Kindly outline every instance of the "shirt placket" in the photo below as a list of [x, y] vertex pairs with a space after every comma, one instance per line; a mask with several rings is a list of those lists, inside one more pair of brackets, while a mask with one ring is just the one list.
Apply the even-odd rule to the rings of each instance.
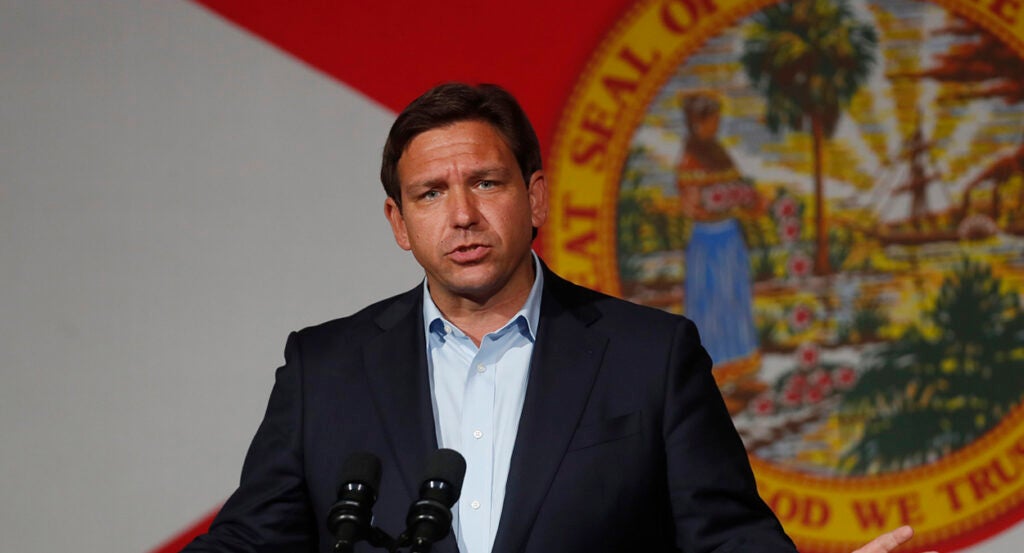
[[460, 506], [460, 526], [465, 542], [470, 553], [482, 553], [488, 551], [491, 522], [493, 469], [494, 465], [494, 424], [496, 353], [493, 340], [489, 337], [485, 337], [477, 354], [471, 363], [466, 385], [460, 431], [463, 452], [467, 461], [467, 469]]

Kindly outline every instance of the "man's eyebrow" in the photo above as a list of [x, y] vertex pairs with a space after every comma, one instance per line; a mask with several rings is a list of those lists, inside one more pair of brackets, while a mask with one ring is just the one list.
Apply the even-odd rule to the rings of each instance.
[[[508, 180], [514, 173], [509, 168], [502, 166], [485, 166], [472, 169], [467, 172], [468, 179], [472, 181], [492, 179]], [[408, 187], [412, 189], [421, 188], [431, 188], [445, 184], [446, 180], [444, 177], [433, 177], [409, 183]]]
[[409, 183], [409, 188], [432, 188], [436, 186], [444, 183], [445, 179], [440, 177], [430, 178], [419, 181], [416, 181]]
[[483, 167], [474, 169], [468, 172], [469, 179], [476, 180], [490, 178], [507, 178], [512, 174], [508, 168], [503, 166], [494, 166], [490, 167]]

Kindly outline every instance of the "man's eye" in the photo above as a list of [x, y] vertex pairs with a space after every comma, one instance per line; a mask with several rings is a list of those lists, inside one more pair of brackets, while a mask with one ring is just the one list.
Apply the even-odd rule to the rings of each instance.
[[478, 188], [485, 189], [493, 188], [493, 187], [497, 186], [497, 183], [493, 181], [487, 180], [483, 180], [478, 183]]
[[428, 200], [437, 198], [439, 196], [439, 192], [436, 190], [429, 190], [425, 192], [424, 192], [421, 197]]

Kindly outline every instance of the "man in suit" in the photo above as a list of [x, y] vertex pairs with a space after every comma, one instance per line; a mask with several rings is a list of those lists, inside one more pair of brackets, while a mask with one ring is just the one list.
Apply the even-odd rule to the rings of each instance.
[[[417, 496], [426, 456], [437, 447], [453, 447], [467, 457], [466, 485], [456, 506], [454, 532], [434, 549], [454, 553], [681, 551], [689, 553], [796, 551], [776, 519], [758, 496], [746, 455], [711, 376], [711, 361], [700, 344], [696, 328], [687, 319], [615, 299], [565, 281], [547, 269], [531, 251], [531, 241], [548, 216], [547, 188], [535, 133], [515, 99], [499, 87], [445, 84], [428, 91], [400, 113], [385, 144], [381, 175], [386, 192], [385, 213], [399, 247], [411, 251], [426, 273], [424, 284], [352, 315], [291, 334], [263, 422], [247, 454], [240, 486], [224, 506], [206, 535], [191, 543], [187, 551], [332, 551], [333, 542], [324, 525], [339, 484], [338, 468], [353, 451], [368, 451], [382, 459], [384, 476], [374, 510], [376, 525], [395, 534], [404, 528], [407, 509]], [[911, 536], [905, 527], [867, 544], [862, 553], [885, 553]]]

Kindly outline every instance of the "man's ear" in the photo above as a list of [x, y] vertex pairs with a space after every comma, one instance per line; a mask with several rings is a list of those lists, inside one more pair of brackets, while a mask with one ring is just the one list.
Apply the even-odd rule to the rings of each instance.
[[411, 250], [411, 245], [409, 241], [408, 234], [400, 206], [389, 196], [385, 201], [384, 208], [385, 215], [391, 227], [396, 243], [403, 249], [407, 251]]
[[548, 189], [546, 180], [543, 171], [537, 170], [531, 176], [528, 185], [528, 191], [530, 203], [532, 228], [536, 229], [541, 227], [547, 219], [549, 210], [548, 195]]

